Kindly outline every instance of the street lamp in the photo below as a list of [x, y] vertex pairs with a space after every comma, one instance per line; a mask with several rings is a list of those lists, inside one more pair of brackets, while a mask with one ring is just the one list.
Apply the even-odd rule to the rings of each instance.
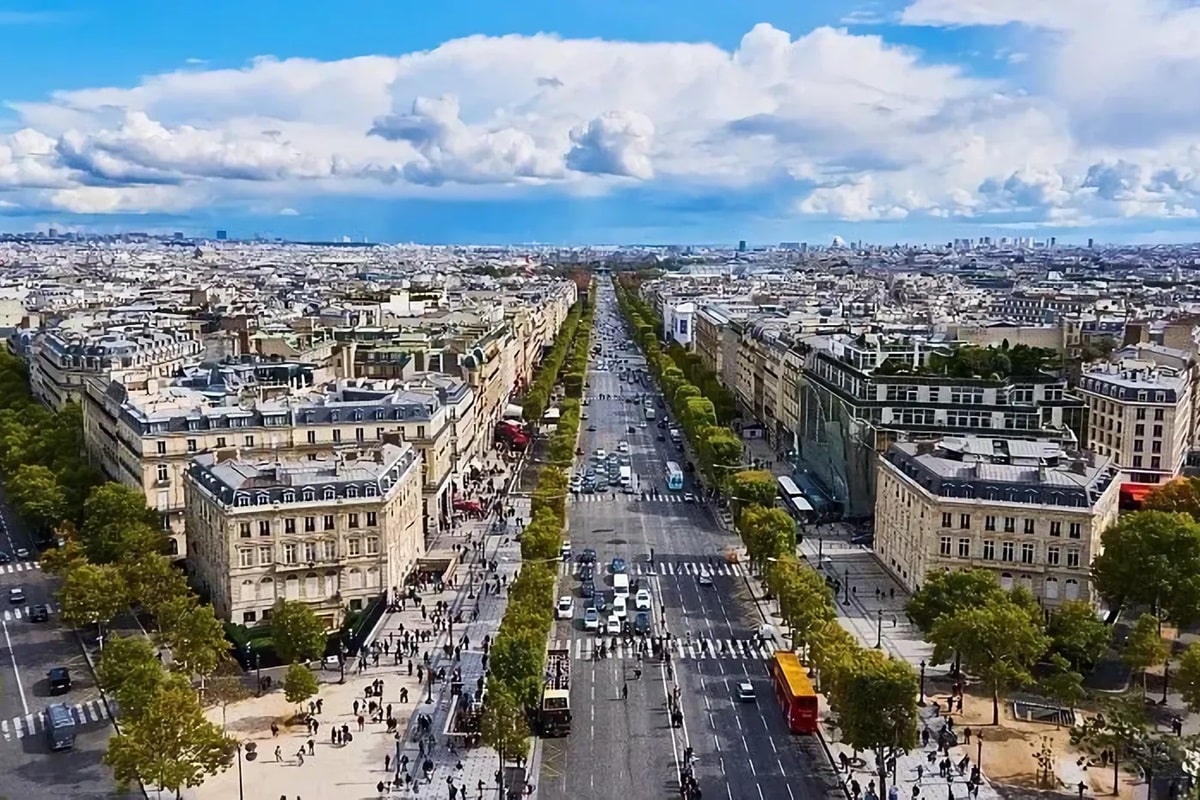
[[432, 690], [433, 680], [433, 673], [432, 666], [427, 666], [427, 697], [425, 702], [428, 704], [433, 704]]
[[818, 534], [818, 562], [819, 564], [823, 557], [823, 536], [820, 534]]
[[848, 567], [845, 567], [843, 574], [843, 587], [844, 591], [843, 606], [850, 606], [850, 588], [848, 572]]
[[882, 649], [882, 609], [877, 609], [877, 641], [875, 647], [877, 649]]
[[983, 736], [981, 730], [977, 730], [976, 736], [977, 740], [977, 752], [976, 765], [982, 773], [982, 746]]
[[339, 647], [339, 665], [340, 671], [339, 680], [339, 684], [345, 684], [345, 666], [348, 650], [345, 644], [344, 638], [340, 638], [338, 643]]
[[1164, 668], [1162, 694], [1160, 705], [1166, 705], [1168, 700], [1169, 667], [1169, 660], [1164, 663]]
[[255, 742], [251, 740], [241, 741], [236, 742], [239, 800], [244, 800], [244, 788], [242, 763], [243, 759], [243, 749], [245, 752], [245, 760], [250, 761], [255, 760], [257, 746]]
[[923, 659], [919, 664], [920, 670], [920, 690], [919, 705], [924, 706], [925, 702], [925, 687], [926, 667], [926, 663]]

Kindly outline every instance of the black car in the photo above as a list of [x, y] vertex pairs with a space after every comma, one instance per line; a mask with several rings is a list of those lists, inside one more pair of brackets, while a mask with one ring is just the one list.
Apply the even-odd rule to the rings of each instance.
[[62, 694], [70, 691], [72, 684], [70, 674], [68, 669], [64, 667], [53, 667], [47, 674], [47, 678], [50, 694], [54, 695], [58, 694]]
[[47, 606], [42, 604], [38, 604], [31, 607], [29, 614], [29, 619], [33, 622], [44, 622], [48, 621], [49, 615], [49, 610]]
[[664, 436], [666, 435], [659, 433], [656, 438], [658, 442], [665, 442], [666, 437]]
[[632, 434], [636, 433], [637, 429], [636, 426], [629, 426], [628, 429], [628, 433]]
[[591, 548], [586, 548], [579, 555], [578, 559], [581, 564], [591, 564], [595, 563], [597, 556], [595, 549]]
[[582, 565], [579, 571], [578, 576], [581, 581], [587, 582], [592, 580], [594, 576], [594, 568], [590, 565]]
[[0, 551], [0, 564], [6, 564], [11, 562], [11, 556], [6, 552]]
[[595, 596], [595, 586], [593, 580], [585, 580], [580, 587], [580, 595], [584, 598], [591, 598]]
[[640, 635], [647, 635], [650, 631], [650, 622], [649, 613], [642, 611], [636, 614], [633, 621], [633, 628], [636, 633]]

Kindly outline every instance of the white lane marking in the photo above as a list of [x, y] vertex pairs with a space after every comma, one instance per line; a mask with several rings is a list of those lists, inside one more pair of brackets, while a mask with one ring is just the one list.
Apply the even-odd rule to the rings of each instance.
[[0, 620], [0, 628], [2, 628], [5, 642], [8, 650], [16, 685], [20, 696], [23, 711], [27, 714], [29, 713], [29, 707], [20, 675], [7, 625]]

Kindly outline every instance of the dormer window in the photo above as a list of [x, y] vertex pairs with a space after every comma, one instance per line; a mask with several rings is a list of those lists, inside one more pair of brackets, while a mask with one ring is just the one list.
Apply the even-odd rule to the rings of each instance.
[[331, 487], [326, 487], [324, 491], [323, 496], [325, 500], [331, 500], [335, 499], [336, 494], [334, 489]]
[[239, 493], [235, 496], [235, 506], [250, 506], [250, 498], [247, 494]]
[[375, 496], [379, 493], [375, 484], [366, 484], [364, 487], [364, 495], [370, 497]]
[[384, 416], [384, 411], [381, 409], [376, 409], [374, 413], [374, 419], [378, 420], [382, 420]]
[[258, 493], [256, 497], [256, 505], [265, 505], [270, 503], [270, 496], [266, 493]]
[[306, 488], [303, 492], [303, 498], [305, 502], [311, 502], [315, 500], [315, 491], [310, 488]]
[[349, 486], [346, 490], [346, 497], [357, 497], [359, 494], [359, 489], [355, 486]]
[[295, 502], [295, 492], [290, 490], [283, 492], [282, 498], [283, 502], [288, 503]]
[[336, 411], [331, 411], [330, 418], [331, 422], [338, 422], [339, 418], [339, 413]]
[[353, 417], [354, 421], [361, 421], [363, 417], [361, 410], [355, 410], [353, 413]]

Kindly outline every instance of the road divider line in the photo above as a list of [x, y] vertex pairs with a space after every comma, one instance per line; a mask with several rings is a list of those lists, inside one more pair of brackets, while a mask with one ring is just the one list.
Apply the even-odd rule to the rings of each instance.
[[23, 685], [21, 679], [18, 666], [16, 661], [15, 654], [7, 626], [3, 621], [0, 621], [0, 628], [2, 628], [5, 642], [8, 650], [16, 684], [22, 704], [23, 711], [27, 714], [29, 713], [29, 708]]

